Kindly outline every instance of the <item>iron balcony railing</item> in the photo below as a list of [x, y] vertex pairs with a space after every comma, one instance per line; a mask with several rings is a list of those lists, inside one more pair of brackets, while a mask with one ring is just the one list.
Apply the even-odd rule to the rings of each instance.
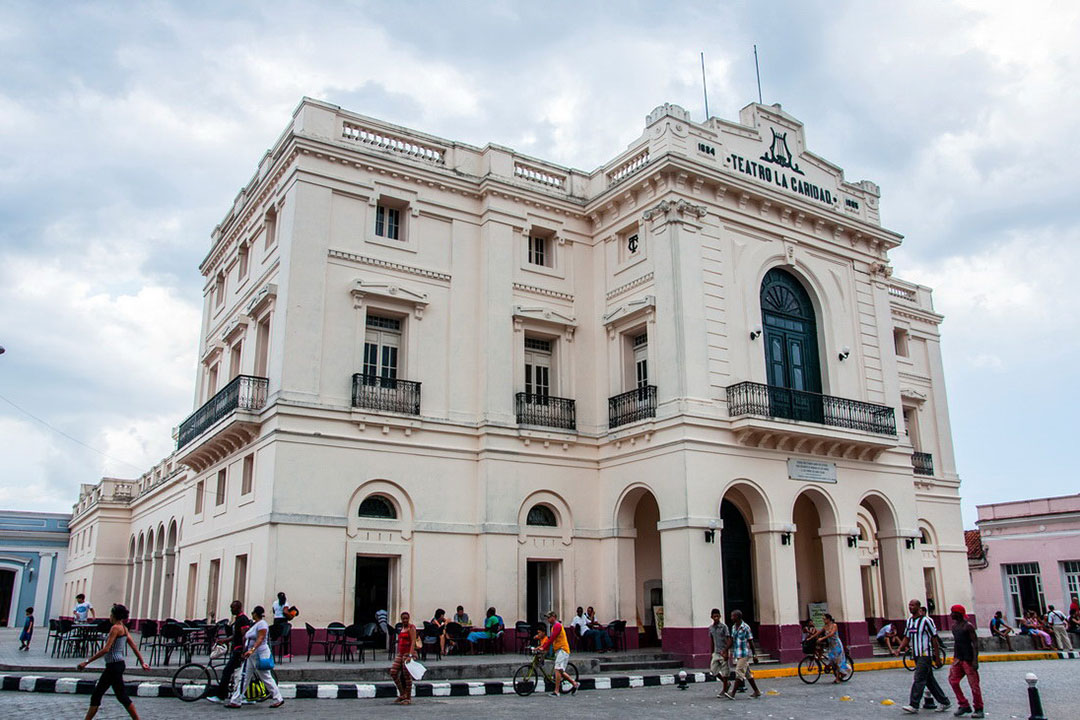
[[517, 422], [521, 424], [550, 427], [571, 430], [576, 430], [576, 400], [551, 396], [520, 392], [515, 395]]
[[420, 415], [421, 383], [369, 374], [357, 373], [353, 375], [352, 403], [353, 407], [415, 415]]
[[727, 401], [730, 416], [754, 415], [803, 421], [885, 435], [896, 435], [894, 408], [854, 400], [749, 382], [743, 382], [727, 387]]
[[911, 457], [914, 474], [930, 476], [934, 475], [933, 457], [932, 453], [914, 452]]
[[647, 418], [656, 416], [656, 386], [648, 385], [609, 398], [609, 429]]
[[268, 386], [268, 378], [245, 375], [238, 375], [194, 413], [182, 422], [178, 430], [177, 449], [182, 448], [218, 421], [235, 410], [246, 410], [253, 411], [262, 409], [266, 405]]

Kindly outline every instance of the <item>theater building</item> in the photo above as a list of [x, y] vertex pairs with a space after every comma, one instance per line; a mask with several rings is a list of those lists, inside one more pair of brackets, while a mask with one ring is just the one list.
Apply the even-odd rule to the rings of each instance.
[[604, 166], [586, 173], [491, 144], [478, 149], [305, 99], [214, 232], [200, 270], [206, 282], [193, 415], [178, 424], [176, 452], [141, 479], [85, 487], [71, 531], [98, 524], [96, 561], [73, 569], [99, 604], [108, 596], [127, 599], [140, 617], [222, 617], [233, 597], [266, 604], [282, 589], [312, 624], [369, 619], [381, 607], [421, 617], [462, 603], [476, 618], [491, 604], [508, 622], [593, 604], [602, 620], [625, 619], [627, 645], [657, 644], [696, 663], [705, 659], [710, 608], [743, 609], [768, 652], [787, 661], [800, 654], [798, 621], [825, 607], [839, 620], [856, 655], [869, 653], [868, 629], [905, 615], [909, 597], [933, 598], [937, 610], [971, 600], [939, 341], [930, 289], [893, 278], [888, 257], [902, 237], [880, 226], [878, 185], [844, 180], [842, 168], [810, 152], [802, 124], [777, 106], [751, 104], [733, 121], [694, 122], [680, 106], [661, 105], [647, 116], [642, 134]]

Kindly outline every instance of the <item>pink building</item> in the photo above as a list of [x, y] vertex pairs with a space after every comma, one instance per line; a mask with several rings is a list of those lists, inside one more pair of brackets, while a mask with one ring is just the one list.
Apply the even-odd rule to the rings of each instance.
[[1033, 609], [1043, 613], [1050, 604], [1067, 613], [1071, 599], [1080, 595], [1080, 494], [977, 506], [979, 531], [968, 531], [969, 559], [976, 613], [980, 624], [985, 624], [997, 610], [1002, 610], [1009, 623], [1015, 625], [1017, 618], [1024, 610]]

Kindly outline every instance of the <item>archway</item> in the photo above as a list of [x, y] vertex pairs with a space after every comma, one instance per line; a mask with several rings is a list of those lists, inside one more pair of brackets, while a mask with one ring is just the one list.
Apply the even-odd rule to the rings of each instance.
[[134, 581], [131, 593], [131, 599], [130, 610], [131, 616], [138, 618], [143, 616], [140, 613], [142, 609], [141, 598], [141, 591], [143, 580], [143, 575], [144, 567], [143, 556], [145, 552], [145, 536], [140, 532], [134, 560], [135, 566]]
[[172, 520], [169, 527], [165, 552], [165, 566], [164, 589], [160, 614], [162, 618], [172, 617], [173, 611], [175, 586], [176, 556], [178, 537], [178, 530], [176, 521]]
[[157, 619], [164, 617], [161, 613], [161, 604], [165, 540], [163, 525], [159, 525], [156, 536], [156, 542], [153, 555], [153, 576], [149, 614], [152, 619]]
[[[862, 567], [862, 576], [864, 587], [864, 596], [870, 595], [874, 603], [863, 608], [869, 629], [876, 629], [888, 619], [899, 619], [905, 616], [906, 599], [902, 593], [902, 570], [899, 544], [896, 537], [897, 527], [895, 511], [885, 497], [875, 492], [867, 495], [860, 503], [860, 513], [873, 536], [867, 538], [869, 554], [869, 567]], [[874, 616], [876, 611], [882, 612], [880, 617]]]
[[749, 525], [743, 514], [733, 501], [726, 498], [721, 502], [720, 517], [722, 522], [721, 541], [721, 555], [724, 597], [723, 618], [730, 618], [733, 610], [738, 609], [742, 612], [744, 620], [756, 630], [758, 617], [756, 609], [753, 575], [753, 563], [752, 540]]
[[[633, 579], [632, 589], [620, 581], [620, 594], [619, 611], [629, 627], [636, 625], [639, 631], [639, 645], [659, 645], [662, 640], [663, 616], [663, 582], [661, 556], [661, 540], [658, 526], [660, 514], [656, 498], [651, 491], [643, 487], [637, 487], [626, 493], [620, 504], [617, 520], [620, 530], [633, 530], [632, 561], [625, 557], [625, 545], [620, 560], [620, 568], [623, 573], [631, 571]], [[632, 596], [633, 605], [628, 602]]]
[[153, 559], [155, 543], [154, 529], [152, 529], [147, 533], [146, 540], [146, 544], [143, 555], [143, 579], [139, 604], [140, 609], [143, 617], [152, 619], [153, 611], [151, 607], [151, 591], [153, 584]]
[[823, 406], [818, 396], [822, 390], [815, 309], [807, 291], [794, 275], [779, 268], [773, 268], [764, 275], [760, 291], [766, 374], [772, 416], [814, 422], [822, 422]]
[[[844, 620], [840, 587], [840, 569], [835, 536], [823, 537], [823, 529], [836, 530], [836, 513], [826, 495], [816, 488], [808, 488], [799, 494], [795, 502], [792, 515], [796, 530], [794, 541], [796, 581], [800, 619], [804, 621], [812, 618], [814, 609], [833, 614], [839, 620]], [[822, 602], [827, 606], [824, 610], [819, 607]]]
[[136, 553], [135, 536], [132, 535], [129, 542], [129, 546], [127, 563], [128, 565], [127, 570], [125, 603], [131, 612], [134, 612], [133, 606], [134, 604], [134, 593], [136, 558]]

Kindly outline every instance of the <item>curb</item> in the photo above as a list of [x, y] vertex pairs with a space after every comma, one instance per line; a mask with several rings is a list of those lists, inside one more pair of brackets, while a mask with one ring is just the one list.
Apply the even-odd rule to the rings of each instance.
[[[281, 683], [279, 687], [285, 699], [336, 699], [340, 700], [392, 698], [397, 696], [397, 689], [392, 682], [375, 683]], [[0, 690], [39, 693], [90, 695], [97, 681], [89, 679], [0, 674]], [[497, 695], [514, 695], [511, 681], [480, 681], [414, 682], [414, 697], [451, 697]], [[601, 676], [580, 679], [581, 690], [605, 690], [676, 685], [677, 673], [651, 675]], [[1000, 662], [1034, 660], [1080, 659], [1080, 651], [1058, 652], [1007, 653], [980, 655], [980, 662]], [[131, 697], [174, 698], [171, 682], [128, 682], [126, 688]], [[797, 667], [754, 670], [755, 678], [780, 678], [797, 676]], [[855, 663], [859, 672], [900, 668], [903, 662], [899, 660]], [[686, 671], [686, 682], [697, 684], [717, 681], [707, 673]]]

